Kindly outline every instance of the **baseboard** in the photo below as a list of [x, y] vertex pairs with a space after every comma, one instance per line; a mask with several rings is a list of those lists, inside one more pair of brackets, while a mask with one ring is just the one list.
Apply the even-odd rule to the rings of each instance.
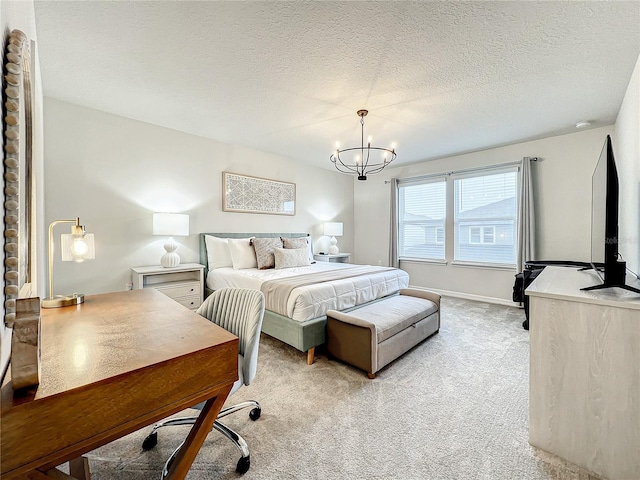
[[410, 288], [415, 288], [419, 290], [427, 290], [435, 292], [443, 296], [451, 297], [482, 302], [520, 308], [520, 304], [504, 299], [493, 297], [484, 296], [452, 291], [414, 286], [409, 285]]

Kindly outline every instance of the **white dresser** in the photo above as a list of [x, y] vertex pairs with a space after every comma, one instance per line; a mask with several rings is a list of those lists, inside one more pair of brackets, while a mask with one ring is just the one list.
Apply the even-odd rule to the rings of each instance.
[[203, 301], [204, 285], [204, 266], [200, 264], [188, 263], [171, 268], [167, 268], [160, 266], [150, 266], [136, 267], [132, 268], [132, 283], [134, 289], [150, 288], [154, 288], [158, 290], [188, 308], [195, 310], [200, 306]]
[[[547, 267], [526, 290], [530, 298], [530, 394], [529, 443], [612, 480], [640, 479], [640, 295], [614, 288], [584, 292], [581, 288], [601, 283], [594, 272], [558, 267]], [[640, 282], [628, 276], [628, 284], [638, 288]]]

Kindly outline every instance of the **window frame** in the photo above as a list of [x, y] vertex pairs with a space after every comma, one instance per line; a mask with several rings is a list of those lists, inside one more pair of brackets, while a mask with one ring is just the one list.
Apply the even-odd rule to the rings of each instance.
[[[453, 266], [467, 266], [472, 267], [505, 270], [511, 270], [516, 268], [517, 249], [517, 227], [519, 220], [520, 162], [509, 163], [449, 172], [445, 173], [398, 179], [398, 201], [396, 207], [397, 221], [395, 227], [398, 233], [398, 257], [400, 261], [420, 263], [449, 264]], [[513, 263], [506, 263], [487, 261], [476, 261], [456, 259], [456, 240], [459, 222], [456, 222], [456, 201], [455, 182], [462, 179], [496, 175], [501, 173], [515, 173], [515, 196], [516, 208], [513, 220], [515, 229], [514, 241], [515, 257]], [[400, 219], [401, 202], [399, 200], [400, 195], [399, 190], [406, 186], [440, 182], [445, 183], [445, 214], [443, 227], [436, 227], [434, 245], [444, 245], [444, 258], [420, 257], [413, 257], [400, 255], [400, 233], [403, 223]], [[492, 245], [497, 245], [497, 228], [493, 225], [471, 225], [480, 228], [480, 243], [469, 243], [476, 246], [484, 245], [488, 247]], [[442, 230], [444, 236], [442, 243], [438, 242], [438, 230]], [[484, 242], [486, 234], [491, 234], [493, 242]], [[488, 218], [481, 221], [499, 220], [503, 222], [504, 218], [493, 219]], [[469, 218], [469, 222], [473, 224], [474, 220]]]

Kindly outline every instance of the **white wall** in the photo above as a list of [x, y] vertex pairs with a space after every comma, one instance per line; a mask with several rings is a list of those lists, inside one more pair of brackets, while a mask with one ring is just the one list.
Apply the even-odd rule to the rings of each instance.
[[[383, 182], [392, 177], [403, 178], [475, 167], [520, 161], [524, 156], [540, 157], [541, 161], [531, 164], [535, 180], [537, 235], [537, 258], [547, 260], [565, 260], [588, 261], [590, 257], [591, 176], [607, 134], [613, 134], [613, 127], [603, 127], [585, 131], [419, 163], [387, 170], [366, 182], [357, 182], [355, 189], [356, 251], [355, 260], [359, 263], [388, 263], [389, 215], [390, 186]], [[402, 262], [400, 266], [410, 274], [412, 285], [509, 301], [516, 271], [411, 262]]]
[[[353, 249], [353, 185], [351, 176], [312, 167], [296, 161], [237, 146], [219, 143], [208, 139], [51, 99], [45, 97], [45, 131], [46, 151], [45, 214], [47, 223], [57, 219], [72, 219], [78, 215], [88, 231], [95, 234], [97, 259], [78, 264], [56, 260], [54, 267], [54, 287], [57, 294], [81, 291], [88, 294], [122, 290], [130, 279], [130, 267], [145, 265], [158, 265], [165, 237], [152, 237], [152, 213], [167, 211], [190, 214], [190, 237], [176, 238], [182, 262], [199, 262], [198, 232], [311, 232], [315, 250], [327, 249], [328, 237], [322, 237], [321, 223], [329, 220], [344, 221], [344, 235], [338, 242], [344, 252]], [[297, 189], [296, 216], [289, 216], [222, 212], [222, 170], [296, 183]], [[68, 232], [68, 226], [56, 226], [55, 237]]]
[[619, 252], [627, 262], [627, 267], [637, 274], [640, 274], [640, 56], [634, 70], [615, 125], [614, 149], [620, 184]]

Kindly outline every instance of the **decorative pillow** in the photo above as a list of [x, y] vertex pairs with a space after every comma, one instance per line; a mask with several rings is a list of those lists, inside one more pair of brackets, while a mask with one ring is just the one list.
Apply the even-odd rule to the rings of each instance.
[[305, 247], [309, 246], [308, 245], [307, 237], [291, 238], [281, 237], [282, 242], [285, 249], [295, 249]]
[[207, 252], [208, 264], [208, 269], [211, 270], [226, 267], [232, 267], [233, 265], [229, 248], [228, 239], [205, 235], [205, 243]]
[[228, 239], [229, 248], [234, 270], [250, 268], [256, 268], [257, 264], [255, 251], [251, 243], [252, 238], [234, 239]]
[[275, 266], [276, 269], [288, 268], [309, 265], [310, 263], [308, 256], [308, 249], [306, 246], [294, 249], [274, 248]]
[[301, 237], [293, 238], [281, 237], [282, 242], [285, 249], [295, 249], [305, 247], [307, 247], [308, 251], [308, 257], [310, 263], [314, 263], [313, 259], [312, 246], [309, 235], [306, 237]]
[[252, 241], [256, 257], [258, 269], [267, 269], [274, 268], [275, 265], [274, 248], [282, 248], [282, 240], [277, 236], [276, 238], [254, 238]]

